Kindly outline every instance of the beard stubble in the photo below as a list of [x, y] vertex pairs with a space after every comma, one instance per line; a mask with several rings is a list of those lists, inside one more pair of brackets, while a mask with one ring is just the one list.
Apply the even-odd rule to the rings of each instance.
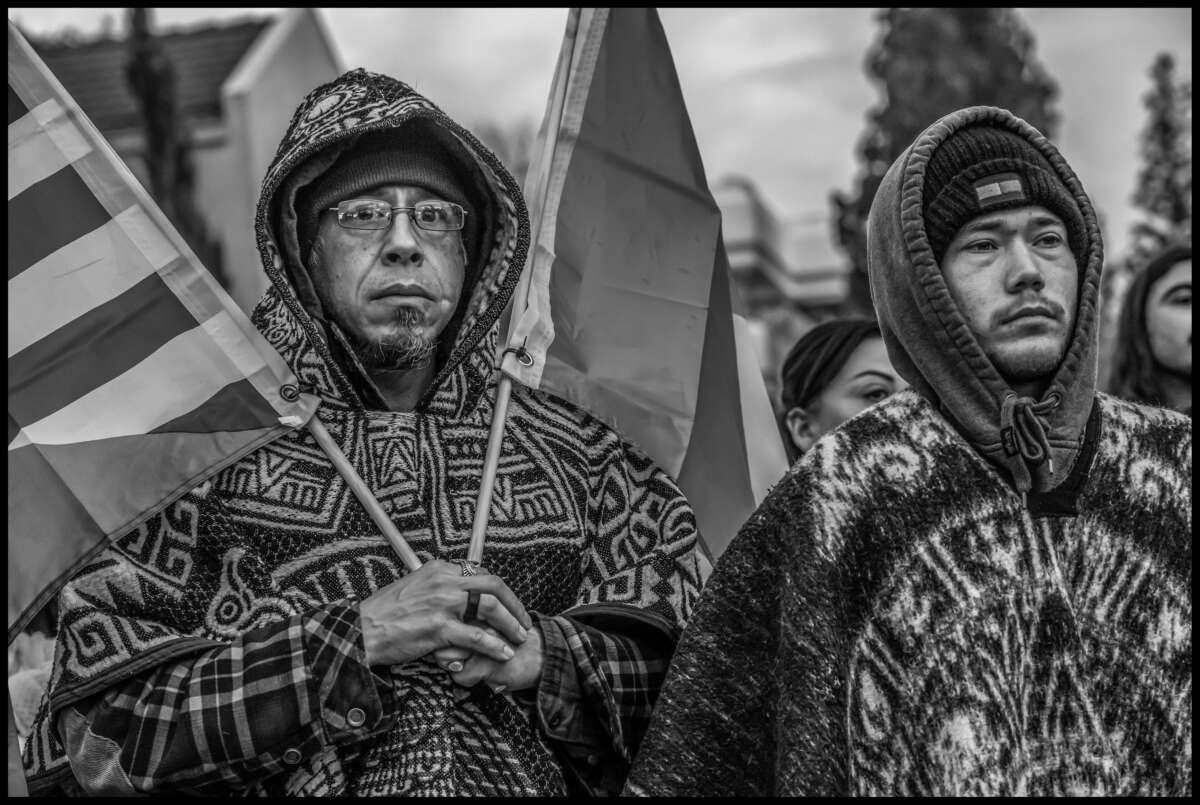
[[438, 341], [415, 332], [415, 328], [423, 322], [424, 316], [420, 311], [403, 306], [396, 309], [395, 320], [397, 329], [376, 340], [368, 341], [356, 335], [351, 336], [351, 345], [364, 368], [371, 373], [413, 369], [426, 366], [434, 359]]

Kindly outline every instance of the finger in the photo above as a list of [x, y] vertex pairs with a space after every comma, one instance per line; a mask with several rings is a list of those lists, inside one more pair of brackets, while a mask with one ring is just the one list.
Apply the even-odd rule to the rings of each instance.
[[[443, 646], [431, 652], [436, 662], [460, 660], [464, 660], [473, 655], [474, 651], [456, 646]], [[481, 623], [473, 624], [483, 629], [486, 634], [504, 639], [499, 633], [491, 627]]]
[[488, 574], [468, 577], [463, 588], [490, 594], [526, 629], [532, 628], [532, 621], [525, 608], [518, 598], [499, 576]]
[[[432, 654], [434, 661], [440, 666], [453, 673], [462, 672], [465, 662], [470, 658], [479, 656], [475, 651], [455, 646], [447, 646], [435, 650]], [[486, 634], [498, 637], [498, 632], [487, 626], [482, 626]]]
[[454, 646], [450, 646], [437, 649], [433, 653], [433, 658], [436, 663], [444, 668], [453, 663], [459, 663], [459, 668], [461, 668], [461, 664], [473, 654], [472, 651]]
[[430, 559], [421, 566], [416, 572], [426, 571], [429, 575], [456, 576], [462, 576], [460, 564], [440, 559]]
[[448, 620], [442, 628], [442, 638], [448, 644], [490, 657], [499, 662], [504, 662], [513, 657], [515, 652], [511, 646], [500, 637], [477, 625], [469, 625], [457, 620]]
[[486, 575], [490, 575], [490, 571], [478, 564], [471, 564], [475, 572], [468, 574], [463, 573], [461, 561], [431, 560], [430, 564], [434, 564], [433, 571], [441, 574], [456, 577], [470, 577]]
[[527, 630], [499, 600], [489, 594], [482, 594], [477, 611], [479, 619], [507, 639], [510, 643], [517, 644], [523, 643], [527, 638]]
[[451, 672], [451, 678], [455, 683], [464, 687], [472, 687], [488, 678], [496, 669], [498, 664], [493, 660], [483, 656], [475, 655], [466, 662], [460, 672]]

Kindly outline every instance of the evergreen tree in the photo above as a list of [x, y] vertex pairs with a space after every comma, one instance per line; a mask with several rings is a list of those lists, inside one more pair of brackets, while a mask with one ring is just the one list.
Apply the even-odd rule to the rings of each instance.
[[862, 165], [855, 196], [835, 190], [831, 195], [835, 221], [835, 241], [846, 252], [852, 264], [847, 307], [856, 312], [871, 312], [867, 273], [866, 226], [868, 211], [884, 174], [896, 157], [934, 120], [957, 109], [973, 105], [993, 105], [1009, 110], [1052, 138], [1058, 115], [1051, 107], [1059, 89], [1033, 55], [1034, 37], [1011, 8], [893, 8], [880, 11], [881, 34], [866, 56], [866, 72], [882, 91], [881, 103], [868, 113], [868, 125], [856, 148]]
[[1171, 240], [1191, 236], [1191, 120], [1191, 82], [1177, 84], [1174, 78], [1175, 62], [1168, 52], [1158, 54], [1150, 70], [1152, 89], [1143, 97], [1148, 118], [1141, 137], [1141, 154], [1143, 161], [1132, 202], [1143, 212], [1143, 217], [1133, 224], [1130, 260], [1135, 267]]
[[[1100, 294], [1100, 340], [1102, 356], [1110, 355], [1126, 290], [1136, 274], [1152, 256], [1170, 242], [1191, 237], [1191, 82], [1176, 82], [1174, 77], [1175, 61], [1169, 53], [1160, 52], [1149, 70], [1152, 86], [1143, 99], [1148, 118], [1142, 131], [1140, 151], [1143, 163], [1137, 178], [1137, 185], [1131, 200], [1143, 215], [1131, 226], [1131, 242], [1126, 255], [1109, 260], [1102, 275]], [[1111, 385], [1110, 366], [1102, 357], [1100, 372], [1103, 388]]]

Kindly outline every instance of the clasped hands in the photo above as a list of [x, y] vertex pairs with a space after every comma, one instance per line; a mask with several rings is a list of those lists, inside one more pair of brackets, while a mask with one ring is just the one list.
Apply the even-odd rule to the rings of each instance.
[[[495, 691], [517, 691], [534, 687], [540, 679], [543, 659], [540, 635], [522, 603], [499, 577], [482, 570], [470, 576], [463, 564], [431, 559], [413, 572], [380, 589], [360, 603], [364, 647], [368, 665], [397, 665], [430, 655], [438, 665], [446, 669], [455, 683], [468, 688], [485, 681]], [[472, 592], [479, 594], [476, 621], [463, 621]]]

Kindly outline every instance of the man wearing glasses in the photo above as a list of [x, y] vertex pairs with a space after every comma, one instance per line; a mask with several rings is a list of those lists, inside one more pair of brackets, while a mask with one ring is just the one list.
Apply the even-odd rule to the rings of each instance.
[[300, 428], [240, 460], [104, 551], [64, 587], [50, 695], [27, 746], [25, 760], [32, 792], [362, 795], [540, 795], [620, 792], [675, 642], [698, 591], [694, 516], [674, 481], [612, 429], [562, 400], [522, 387], [514, 388], [481, 568], [465, 561], [496, 389], [498, 324], [524, 264], [530, 229], [523, 201], [513, 177], [477, 139], [404, 83], [357, 69], [312, 92], [300, 106], [264, 182], [255, 225], [264, 268], [273, 283], [251, 318], [321, 405], [321, 420], [423, 564], [408, 573], [309, 433]]
[[365, 371], [364, 382], [372, 384], [391, 410], [412, 411], [433, 379], [436, 343], [456, 311], [464, 283], [467, 260], [466, 241], [475, 230], [466, 230], [469, 203], [452, 170], [453, 157], [428, 137], [402, 129], [399, 135], [389, 132], [366, 135], [298, 198], [300, 248], [306, 254], [316, 294], [327, 310], [329, 326], [342, 335]]

